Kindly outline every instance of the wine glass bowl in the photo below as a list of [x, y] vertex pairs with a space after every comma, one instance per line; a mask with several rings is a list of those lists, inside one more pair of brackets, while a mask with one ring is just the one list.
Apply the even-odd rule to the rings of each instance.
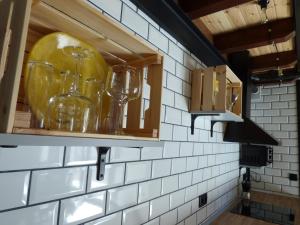
[[131, 66], [124, 64], [120, 64], [122, 65], [118, 65], [112, 66], [112, 70], [108, 76], [106, 83], [106, 90], [107, 94], [113, 98], [114, 100], [122, 102], [127, 102], [135, 99], [139, 97], [141, 93], [141, 83], [142, 81], [141, 72], [139, 71], [135, 68]]

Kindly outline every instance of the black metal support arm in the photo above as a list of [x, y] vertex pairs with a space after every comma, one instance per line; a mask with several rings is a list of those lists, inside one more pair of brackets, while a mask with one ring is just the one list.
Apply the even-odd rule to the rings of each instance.
[[102, 181], [104, 178], [105, 173], [106, 157], [107, 153], [110, 149], [110, 147], [98, 147], [98, 152], [97, 169], [97, 173], [96, 178], [98, 181]]
[[[194, 135], [194, 130], [195, 128], [194, 129], [195, 120], [200, 116], [217, 116], [220, 114], [191, 114], [191, 134]], [[223, 121], [215, 120], [211, 120], [210, 136], [213, 137], [213, 126], [214, 128], [215, 123], [220, 122], [225, 122]]]

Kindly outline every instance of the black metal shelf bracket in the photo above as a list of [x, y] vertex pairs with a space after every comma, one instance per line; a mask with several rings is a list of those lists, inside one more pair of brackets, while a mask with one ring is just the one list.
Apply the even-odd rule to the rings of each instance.
[[[191, 134], [194, 135], [194, 131], [195, 127], [194, 128], [195, 120], [200, 116], [217, 116], [220, 114], [191, 114]], [[213, 137], [213, 128], [215, 124], [215, 123], [219, 122], [223, 122], [222, 121], [216, 120], [211, 120], [211, 124], [210, 133], [211, 137]]]
[[107, 152], [110, 150], [110, 147], [98, 147], [97, 150], [98, 154], [97, 165], [97, 171], [96, 178], [99, 182], [100, 181], [104, 180], [105, 173], [106, 159]]

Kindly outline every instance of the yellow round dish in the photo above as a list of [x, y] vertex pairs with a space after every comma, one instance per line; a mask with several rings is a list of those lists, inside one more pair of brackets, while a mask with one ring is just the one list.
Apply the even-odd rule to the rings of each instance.
[[[36, 42], [31, 51], [28, 57], [28, 62], [41, 62], [53, 65], [57, 72], [57, 73], [67, 71], [75, 72], [74, 60], [63, 52], [63, 48], [69, 46], [76, 47], [80, 47], [87, 50], [92, 53], [94, 57], [90, 60], [84, 61], [81, 67], [81, 79], [84, 80], [90, 78], [96, 78], [94, 79], [105, 81], [108, 70], [108, 66], [103, 58], [97, 50], [90, 45], [67, 34], [60, 32], [56, 32], [45, 36]], [[58, 82], [55, 82], [51, 84], [44, 82], [48, 79], [39, 79], [39, 76], [31, 76], [34, 78], [27, 84], [29, 77], [29, 68], [27, 63], [24, 76], [25, 76], [25, 92], [27, 100], [32, 112], [39, 121], [43, 120], [45, 115], [47, 114], [48, 106], [48, 102], [41, 99], [48, 99], [53, 96], [43, 96], [47, 93], [51, 93], [51, 95], [59, 95], [60, 88]]]

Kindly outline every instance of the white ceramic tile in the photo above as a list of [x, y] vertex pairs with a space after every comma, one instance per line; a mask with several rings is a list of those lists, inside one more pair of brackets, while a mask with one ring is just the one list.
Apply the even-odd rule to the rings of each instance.
[[29, 186], [29, 181], [30, 173], [29, 171], [27, 172], [20, 172], [4, 173], [0, 173], [0, 210], [3, 210], [11, 208], [18, 207], [26, 205], [27, 201], [28, 190]]
[[[166, 111], [165, 120], [166, 123], [175, 124], [176, 124], [180, 125], [181, 123], [181, 112], [180, 110], [169, 107], [166, 107]], [[167, 81], [170, 83], [172, 82]], [[180, 80], [177, 78], [176, 78], [176, 79]], [[178, 85], [181, 86], [181, 84]]]
[[151, 201], [150, 202], [150, 219], [152, 219], [158, 216], [163, 214], [169, 210], [170, 195], [166, 195], [161, 197], [160, 197]]
[[148, 28], [149, 24], [145, 19], [130, 8], [125, 5], [123, 5], [122, 16], [122, 23], [124, 24], [133, 30], [140, 35], [145, 38], [147, 38], [148, 34]]
[[136, 183], [135, 185], [131, 185], [113, 189], [108, 190], [107, 195], [107, 213], [111, 213], [131, 206], [137, 204], [137, 198], [138, 186]]
[[123, 185], [124, 183], [125, 163], [121, 163], [119, 164], [109, 164], [105, 166], [105, 171], [104, 180], [100, 181], [99, 182], [96, 178], [97, 170], [96, 166], [92, 166], [89, 168], [88, 187], [88, 192], [99, 190], [107, 189], [110, 188]]
[[94, 4], [102, 10], [103, 10], [118, 20], [120, 20], [121, 12], [122, 2], [119, 0], [112, 0], [108, 1], [104, 0], [89, 0], [90, 2]]
[[[167, 52], [168, 50], [168, 39], [158, 30], [154, 27], [150, 25], [149, 30], [149, 41], [162, 50], [162, 51]], [[175, 68], [175, 63], [174, 66]]]
[[198, 195], [201, 195], [207, 192], [207, 181], [205, 181], [203, 182], [198, 184]]
[[197, 225], [197, 217], [195, 213], [194, 215], [193, 215], [189, 217], [185, 220], [185, 225]]
[[128, 184], [143, 181], [151, 178], [151, 161], [143, 161], [141, 162], [137, 162], [127, 163], [126, 166], [126, 174], [125, 183]]
[[152, 164], [152, 178], [156, 178], [165, 176], [170, 175], [171, 165], [171, 161], [170, 159], [167, 159], [163, 160], [154, 160]]
[[32, 173], [32, 177], [30, 195], [30, 202], [31, 204], [70, 196], [83, 193], [85, 192], [87, 171], [87, 167], [79, 167], [75, 168], [56, 169], [35, 171]]
[[183, 189], [181, 190], [180, 190], [170, 194], [170, 208], [173, 209], [183, 204], [184, 203], [185, 195], [185, 190]]
[[144, 147], [141, 152], [141, 159], [144, 160], [154, 159], [158, 159], [162, 158], [162, 156], [163, 148], [159, 147]]
[[177, 76], [183, 80], [184, 80], [188, 82], [190, 81], [190, 71], [180, 63], [176, 63], [176, 76]]
[[215, 165], [216, 161], [215, 163], [216, 157], [215, 155], [208, 155], [208, 166], [212, 166]]
[[149, 207], [149, 202], [143, 204], [124, 210], [123, 213], [123, 220], [122, 224], [125, 225], [139, 225], [144, 223], [148, 221]]
[[182, 63], [183, 63], [183, 50], [176, 45], [176, 44], [171, 41], [169, 43], [169, 55], [170, 55], [178, 61]]
[[199, 207], [199, 198], [195, 198], [192, 202], [192, 213], [194, 213], [198, 211]]
[[[169, 72], [173, 74], [175, 74], [175, 60], [167, 55], [164, 55], [164, 60], [163, 69], [168, 71]], [[164, 45], [166, 44], [162, 42], [163, 46]]]
[[56, 225], [57, 223], [58, 209], [58, 202], [52, 202], [54, 203], [45, 204], [16, 210], [8, 211], [9, 212], [0, 213], [0, 224], [3, 225]]
[[171, 176], [163, 178], [162, 179], [162, 195], [164, 195], [168, 193], [173, 192], [177, 190], [178, 190], [178, 184], [179, 180], [178, 175], [173, 175], [175, 176]]
[[201, 170], [197, 170], [193, 171], [192, 183], [195, 184], [201, 182], [203, 179], [203, 169], [199, 169]]
[[192, 156], [193, 154], [193, 143], [186, 142], [182, 142], [180, 146], [180, 156]]
[[84, 224], [85, 225], [121, 225], [122, 213], [123, 212], [120, 212], [104, 217], [101, 218]]
[[193, 154], [194, 155], [203, 155], [204, 151], [204, 147], [203, 143], [194, 143]]
[[60, 218], [59, 225], [75, 225], [103, 216], [105, 213], [105, 203], [106, 193], [104, 190], [103, 192], [99, 192], [95, 193], [67, 199], [61, 201], [60, 216]]
[[27, 169], [39, 168], [56, 167], [61, 167], [63, 163], [64, 147], [59, 147], [37, 146], [20, 146], [16, 148], [6, 148], [0, 147], [0, 171], [16, 170]]
[[188, 131], [187, 127], [179, 126], [174, 125], [173, 132], [173, 140], [178, 141], [187, 141], [187, 135]]
[[185, 202], [191, 201], [193, 199], [197, 197], [198, 193], [198, 186], [196, 185], [192, 185], [194, 186], [187, 187], [186, 190], [185, 198]]
[[188, 157], [187, 160], [187, 166], [186, 170], [188, 171], [197, 169], [198, 167], [198, 158], [200, 157], [196, 156], [193, 156], [195, 157]]
[[157, 219], [152, 220], [145, 224], [143, 225], [159, 225], [159, 218], [155, 218]]
[[[168, 73], [167, 78], [167, 88], [177, 93], [182, 94], [183, 81], [174, 75], [170, 73]], [[180, 123], [181, 119], [181, 114], [180, 116], [181, 111], [179, 107], [178, 106], [178, 99], [176, 99], [176, 95], [178, 94], [175, 94], [175, 107], [179, 109], [175, 110], [172, 110], [172, 108], [169, 108], [166, 113], [166, 118], [169, 114], [174, 113], [175, 115], [169, 117], [174, 118], [171, 120], [166, 120], [166, 122], [168, 122], [172, 123], [172, 120], [174, 124], [182, 124]], [[179, 121], [176, 120], [176, 117], [178, 117]]]
[[161, 123], [160, 130], [160, 139], [165, 141], [168, 140], [172, 140], [173, 129], [173, 125], [164, 123]]
[[91, 164], [96, 164], [97, 160], [97, 151], [96, 147], [67, 147], [66, 150], [65, 161], [65, 165], [68, 166], [80, 165]]
[[179, 156], [180, 143], [178, 142], [165, 142], [164, 150], [163, 155], [164, 158], [168, 158], [177, 157]]
[[164, 225], [176, 225], [177, 221], [177, 209], [176, 209], [174, 210], [173, 210], [165, 214], [160, 217], [160, 223]]
[[139, 184], [139, 197], [138, 201], [139, 203], [147, 201], [155, 198], [159, 196], [160, 196], [161, 190], [161, 179], [155, 179], [157, 180], [153, 180], [142, 183]]
[[203, 173], [203, 180], [206, 180], [211, 178], [212, 174], [212, 168], [210, 167], [208, 168], [204, 168]]
[[172, 160], [172, 165], [171, 174], [174, 174], [181, 173], [185, 172], [186, 168], [186, 158], [175, 158], [173, 159]]
[[116, 147], [112, 147], [110, 151], [110, 162], [116, 162], [131, 161], [135, 161], [140, 159], [140, 149], [138, 148], [132, 148]]
[[183, 205], [178, 208], [178, 222], [181, 221], [186, 218], [191, 214], [191, 202], [189, 202]]
[[183, 188], [191, 185], [192, 181], [192, 172], [187, 172], [189, 173], [179, 174], [179, 188]]
[[206, 207], [205, 207], [201, 209], [197, 212], [197, 224], [199, 224], [206, 219]]

